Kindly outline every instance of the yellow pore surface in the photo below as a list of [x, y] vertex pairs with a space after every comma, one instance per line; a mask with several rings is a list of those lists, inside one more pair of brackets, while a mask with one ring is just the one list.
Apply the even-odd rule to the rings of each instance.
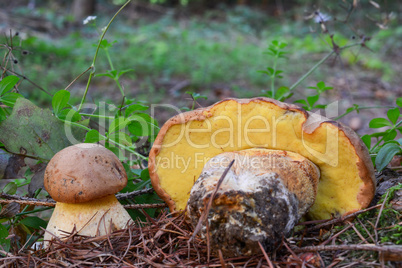
[[265, 148], [291, 151], [302, 155], [310, 160], [319, 167], [321, 174], [316, 201], [310, 210], [309, 216], [314, 219], [323, 219], [353, 211], [360, 208], [357, 197], [362, 182], [358, 174], [356, 163], [359, 159], [355, 152], [354, 148], [344, 133], [330, 123], [324, 123], [311, 134], [302, 131], [302, 125], [305, 121], [304, 114], [298, 111], [290, 111], [279, 107], [274, 104], [257, 100], [246, 104], [240, 104], [233, 100], [229, 100], [216, 105], [210, 111], [204, 111], [206, 119], [202, 121], [190, 121], [184, 124], [175, 125], [171, 126], [164, 137], [161, 151], [156, 157], [155, 162], [161, 187], [167, 192], [175, 203], [177, 210], [183, 210], [186, 205], [191, 188], [199, 176], [206, 162], [211, 158], [223, 152], [234, 151], [260, 147]]

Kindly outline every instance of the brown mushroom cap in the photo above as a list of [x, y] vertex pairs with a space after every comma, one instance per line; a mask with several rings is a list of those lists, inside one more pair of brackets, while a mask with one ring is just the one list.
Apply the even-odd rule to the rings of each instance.
[[374, 169], [367, 149], [357, 134], [347, 127], [324, 117], [318, 117], [294, 105], [267, 98], [254, 98], [252, 99], [226, 99], [211, 106], [177, 115], [166, 122], [159, 132], [149, 156], [149, 170], [152, 184], [156, 192], [169, 206], [172, 211], [183, 210], [186, 206], [190, 191], [195, 181], [200, 175], [204, 165], [211, 158], [221, 153], [243, 150], [253, 148], [262, 148], [291, 151], [301, 155], [313, 162], [320, 169], [321, 175], [315, 203], [309, 211], [309, 217], [316, 219], [324, 219], [347, 214], [368, 206], [374, 195], [375, 191]]
[[65, 148], [54, 155], [47, 166], [44, 177], [44, 186], [53, 199], [58, 202], [69, 203], [80, 203], [89, 201], [103, 197], [108, 195], [117, 193], [125, 187], [127, 183], [127, 176], [123, 166], [119, 159], [114, 153], [102, 146], [97, 144], [81, 143]]

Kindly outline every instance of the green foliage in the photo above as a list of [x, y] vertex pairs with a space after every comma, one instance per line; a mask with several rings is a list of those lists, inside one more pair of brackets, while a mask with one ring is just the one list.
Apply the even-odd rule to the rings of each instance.
[[199, 93], [192, 92], [190, 91], [186, 91], [185, 93], [190, 95], [190, 96], [192, 100], [192, 105], [191, 109], [186, 108], [188, 107], [183, 107], [182, 110], [194, 110], [195, 106], [195, 105], [197, 102], [197, 100], [201, 99], [205, 99], [206, 101], [207, 97], [208, 96], [202, 95]]
[[16, 102], [13, 110], [10, 116], [5, 120], [0, 123], [0, 140], [7, 150], [9, 152], [28, 157], [49, 161], [55, 153], [64, 148], [71, 145], [70, 138], [74, 138], [81, 141], [84, 136], [87, 121], [77, 123], [69, 128], [71, 133], [66, 133], [64, 123], [53, 116], [49, 109], [41, 109], [25, 98], [19, 98]]
[[288, 44], [284, 42], [280, 42], [276, 40], [273, 40], [264, 54], [270, 55], [273, 59], [273, 63], [272, 67], [267, 67], [266, 70], [258, 71], [265, 74], [269, 76], [271, 81], [271, 87], [270, 91], [262, 91], [268, 97], [280, 100], [284, 100], [290, 97], [289, 91], [287, 87], [281, 87], [276, 91], [275, 84], [275, 80], [283, 78], [282, 74], [283, 70], [278, 69], [277, 66], [278, 60], [281, 59], [286, 58], [285, 54], [289, 53], [285, 49]]
[[[0, 82], [0, 103], [1, 103], [11, 108], [15, 106], [14, 105], [16, 101], [19, 97], [22, 97], [22, 95], [14, 92], [11, 92], [18, 82], [19, 78], [15, 76], [11, 75], [10, 76], [4, 77]], [[8, 109], [3, 107], [0, 107], [0, 122], [7, 118], [7, 116], [9, 113]]]
[[[402, 98], [397, 98], [396, 103], [396, 107], [388, 109], [387, 114], [387, 118], [376, 118], [372, 119], [369, 123], [369, 127], [375, 129], [381, 128], [381, 131], [375, 132], [372, 134], [363, 136], [362, 139], [365, 144], [369, 149], [371, 155], [378, 171], [382, 171], [390, 162], [394, 156], [402, 154], [402, 139], [396, 139], [398, 132], [402, 134], [402, 122], [400, 109], [402, 108]], [[371, 142], [372, 137], [376, 139], [376, 143], [372, 146]]]
[[326, 105], [318, 104], [316, 104], [319, 99], [321, 94], [326, 91], [329, 90], [333, 89], [332, 87], [326, 86], [325, 82], [321, 81], [320, 83], [319, 81], [315, 87], [308, 87], [308, 88], [316, 90], [317, 94], [315, 95], [311, 95], [306, 97], [306, 100], [302, 99], [294, 101], [294, 103], [301, 103], [303, 108], [309, 111], [315, 109], [323, 109], [327, 106]]
[[[8, 252], [10, 249], [11, 242], [9, 237], [8, 239], [9, 233], [7, 229], [4, 225], [0, 224], [0, 247], [6, 252]], [[3, 255], [2, 253], [1, 255]]]
[[[110, 43], [103, 39], [104, 31], [98, 43], [94, 59], [90, 68], [90, 75], [85, 92], [78, 107], [74, 105], [75, 99], [71, 97], [71, 92], [64, 89], [58, 91], [52, 96], [51, 103], [52, 111], [47, 108], [42, 109], [27, 99], [20, 97], [23, 95], [11, 92], [20, 80], [15, 76], [7, 76], [0, 81], [0, 101], [3, 105], [1, 109], [0, 136], [1, 146], [9, 152], [26, 158], [36, 160], [36, 164], [31, 164], [26, 170], [22, 179], [17, 179], [9, 183], [3, 188], [3, 192], [9, 194], [18, 194], [19, 188], [28, 184], [35, 188], [31, 191], [36, 197], [41, 191], [35, 180], [44, 180], [39, 167], [46, 164], [57, 152], [73, 143], [105, 141], [105, 146], [116, 154], [123, 163], [129, 178], [129, 183], [123, 191], [140, 189], [151, 186], [148, 170], [143, 168], [143, 161], [147, 160], [146, 155], [140, 153], [136, 150], [149, 150], [148, 146], [154, 141], [159, 129], [157, 121], [147, 113], [149, 107], [138, 101], [126, 97], [120, 80], [124, 74], [133, 71], [132, 69], [115, 70], [109, 51], [116, 42]], [[109, 64], [109, 69], [98, 75], [107, 77], [112, 79], [122, 95], [122, 99], [117, 105], [100, 102], [98, 105], [90, 104], [91, 109], [84, 109], [86, 94], [95, 71], [95, 63], [99, 49], [103, 50]], [[0, 245], [8, 251], [10, 247], [9, 232], [17, 227], [20, 231], [18, 235], [25, 234], [21, 242], [34, 237], [32, 232], [46, 228], [47, 222], [39, 217], [30, 215], [47, 209], [29, 209], [26, 205], [21, 211], [19, 206], [13, 208], [12, 213], [5, 213], [2, 222], [8, 219], [9, 225], [0, 225]], [[144, 197], [139, 197], [134, 200], [139, 203], [152, 201], [160, 202], [155, 193]], [[138, 172], [129, 167], [138, 164], [141, 168]], [[153, 216], [159, 211], [155, 209], [148, 212]], [[133, 216], [137, 216], [138, 212], [133, 212]], [[23, 168], [17, 165], [18, 170]], [[32, 241], [27, 241], [28, 246]]]

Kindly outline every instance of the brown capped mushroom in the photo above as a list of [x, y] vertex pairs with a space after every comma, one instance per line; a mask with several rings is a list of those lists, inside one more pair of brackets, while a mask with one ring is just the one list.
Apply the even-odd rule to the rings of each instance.
[[[195, 207], [191, 208], [192, 196], [205, 191], [202, 198], [208, 198], [208, 189], [203, 189], [198, 181], [196, 190], [191, 190], [197, 179], [205, 182], [206, 177], [215, 182], [217, 176], [206, 176], [208, 167], [204, 168], [205, 164], [216, 156], [231, 152], [235, 155], [244, 155], [251, 159], [259, 159], [255, 156], [256, 151], [246, 149], [259, 148], [285, 151], [289, 156], [293, 153], [299, 158], [305, 157], [319, 169], [320, 176], [313, 205], [307, 212], [307, 217], [313, 219], [326, 219], [351, 213], [368, 206], [375, 193], [374, 169], [367, 149], [356, 133], [342, 124], [308, 112], [293, 104], [288, 104], [267, 98], [255, 98], [251, 99], [226, 99], [211, 106], [177, 115], [166, 122], [159, 132], [149, 156], [149, 169], [152, 183], [156, 192], [169, 206], [172, 211], [184, 210], [190, 197], [189, 211], [201, 211], [206, 208], [194, 199]], [[277, 170], [267, 168], [263, 173], [275, 173], [283, 180], [288, 180]], [[238, 168], [249, 172], [253, 169], [237, 162]], [[247, 177], [247, 182], [254, 185], [254, 174]], [[271, 204], [267, 203], [259, 210], [270, 209]], [[309, 168], [313, 173], [304, 176], [313, 178], [315, 168]], [[296, 169], [298, 164], [288, 164]], [[279, 232], [287, 233], [287, 227]], [[296, 191], [288, 191], [297, 196]], [[263, 154], [272, 154], [264, 150]], [[278, 159], [282, 157], [276, 153]], [[215, 217], [221, 217], [214, 213]]]
[[65, 236], [74, 231], [81, 235], [92, 236], [104, 235], [116, 230], [122, 229], [132, 222], [131, 217], [116, 198], [114, 194], [123, 189], [127, 183], [127, 176], [123, 166], [115, 154], [101, 145], [93, 144], [78, 144], [66, 148], [55, 154], [48, 164], [45, 172], [44, 181], [45, 188], [53, 199], [57, 202], [51, 218], [48, 224], [44, 239], [46, 241], [51, 240], [53, 236], [60, 237]]

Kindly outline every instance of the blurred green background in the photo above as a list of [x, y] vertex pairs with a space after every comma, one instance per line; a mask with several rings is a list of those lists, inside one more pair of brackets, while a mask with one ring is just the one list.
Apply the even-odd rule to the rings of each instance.
[[[342, 50], [337, 57], [331, 57], [297, 88], [290, 102], [312, 94], [308, 87], [322, 81], [335, 88], [322, 95], [320, 102], [325, 104], [338, 100], [344, 110], [356, 103], [360, 105], [394, 105], [395, 97], [402, 96], [402, 41], [401, 6], [397, 1], [308, 1], [229, 0], [223, 1], [201, 0], [144, 0], [131, 2], [117, 17], [106, 34], [108, 42], [114, 44], [107, 50], [116, 70], [135, 69], [121, 76], [121, 82], [127, 97], [150, 103], [171, 103], [179, 107], [191, 107], [192, 103], [186, 91], [196, 92], [209, 97], [198, 101], [203, 106], [227, 97], [250, 97], [259, 96], [270, 87], [270, 78], [259, 71], [273, 64], [272, 59], [264, 53], [271, 42], [277, 40], [287, 43], [287, 58], [278, 60], [278, 68], [283, 71], [283, 78], [276, 81], [277, 86], [290, 86], [333, 49], [330, 35], [338, 46], [360, 42], [364, 45]], [[3, 58], [2, 67], [24, 76], [34, 83], [23, 81], [19, 87], [21, 94], [42, 106], [48, 106], [52, 98], [39, 87], [52, 94], [68, 85], [91, 65], [100, 34], [112, 16], [125, 1], [115, 0], [83, 0], [65, 1], [16, 0], [12, 1], [2, 1], [0, 13], [0, 27]], [[103, 100], [119, 101], [121, 94], [113, 80], [107, 77], [96, 76], [90, 85], [88, 102]], [[356, 113], [341, 119], [356, 130], [365, 130], [364, 122], [382, 113], [382, 110], [369, 110], [356, 118]], [[79, 104], [87, 82], [88, 72], [73, 83], [69, 89], [72, 93], [73, 103]], [[111, 68], [106, 54], [101, 50], [96, 63], [96, 74], [104, 73]], [[156, 115], [161, 124], [171, 115], [167, 112]], [[96, 16], [95, 20], [83, 23], [88, 16]], [[5, 57], [8, 51], [12, 51], [12, 56]]]

